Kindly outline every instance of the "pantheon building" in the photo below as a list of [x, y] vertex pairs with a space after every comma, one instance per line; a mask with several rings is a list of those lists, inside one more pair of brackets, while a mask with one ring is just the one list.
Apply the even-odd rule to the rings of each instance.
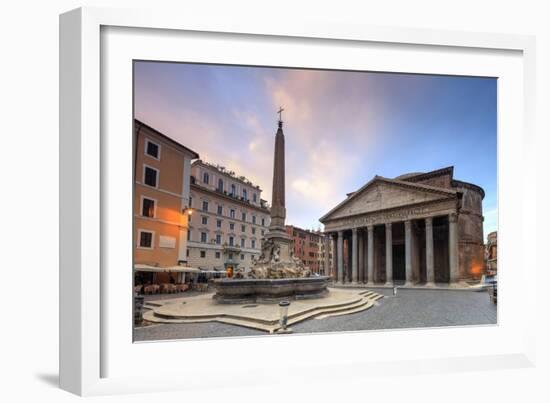
[[393, 179], [377, 176], [356, 191], [348, 194], [346, 198], [320, 219], [334, 243], [335, 263], [331, 274], [338, 283], [365, 283], [369, 285], [380, 284], [391, 286], [395, 284], [432, 286], [443, 283], [453, 286], [466, 285], [467, 280], [480, 278], [483, 269], [484, 255], [482, 201], [485, 192], [477, 185], [458, 180], [453, 177], [453, 166], [429, 172], [404, 174]]

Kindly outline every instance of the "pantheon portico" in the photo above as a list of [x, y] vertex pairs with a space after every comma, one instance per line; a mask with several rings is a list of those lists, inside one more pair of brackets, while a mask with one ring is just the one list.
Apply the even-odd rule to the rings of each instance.
[[481, 276], [484, 256], [482, 202], [484, 191], [480, 186], [453, 179], [453, 166], [429, 172], [406, 174], [393, 179], [377, 176], [355, 192], [348, 194], [346, 198], [320, 219], [325, 226], [325, 230], [332, 238], [335, 255], [331, 276], [339, 283], [345, 283], [390, 286], [396, 284], [433, 286], [444, 282], [453, 286]]

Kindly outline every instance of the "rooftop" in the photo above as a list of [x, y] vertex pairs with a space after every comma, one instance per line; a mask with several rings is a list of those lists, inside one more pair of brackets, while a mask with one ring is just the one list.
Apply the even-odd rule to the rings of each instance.
[[162, 133], [156, 129], [141, 121], [137, 119], [133, 119], [138, 132], [141, 127], [144, 127], [166, 141], [184, 150], [190, 154], [193, 159], [199, 158], [199, 154], [193, 150], [187, 147], [175, 140]]
[[226, 169], [225, 167], [218, 164], [209, 163], [200, 159], [193, 162], [193, 165], [202, 165], [213, 169], [220, 173], [221, 173], [235, 180], [245, 184], [254, 188], [261, 191], [261, 188], [257, 185], [254, 184], [244, 176], [238, 175], [233, 171]]

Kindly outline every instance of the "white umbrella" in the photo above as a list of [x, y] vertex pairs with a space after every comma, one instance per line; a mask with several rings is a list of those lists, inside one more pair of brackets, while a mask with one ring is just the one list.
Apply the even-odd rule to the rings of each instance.
[[164, 271], [162, 268], [144, 264], [136, 264], [134, 265], [134, 269], [135, 271], [150, 272], [162, 272]]
[[169, 272], [173, 272], [192, 273], [199, 273], [202, 271], [196, 268], [181, 266], [175, 265], [177, 266], [172, 266], [163, 268], [163, 271]]

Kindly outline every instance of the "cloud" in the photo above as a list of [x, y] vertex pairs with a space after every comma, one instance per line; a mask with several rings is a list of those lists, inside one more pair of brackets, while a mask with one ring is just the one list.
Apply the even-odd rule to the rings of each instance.
[[250, 142], [248, 147], [250, 151], [255, 151], [257, 149], [258, 143], [257, 141], [254, 141]]
[[[345, 194], [360, 187], [375, 175], [399, 174], [419, 168], [429, 148], [430, 160], [446, 165], [454, 150], [447, 147], [445, 132], [434, 132], [429, 139], [425, 131], [432, 128], [438, 101], [441, 108], [447, 107], [439, 95], [454, 93], [454, 87], [440, 86], [441, 78], [333, 71], [267, 68], [247, 68], [159, 63], [137, 70], [135, 115], [167, 135], [198, 152], [202, 159], [225, 167], [247, 177], [262, 188], [262, 198], [271, 201], [274, 135], [277, 129], [276, 112], [281, 105], [285, 110], [283, 114], [286, 149], [286, 173], [287, 223], [309, 228], [316, 226], [320, 217], [345, 198]], [[487, 208], [485, 228], [496, 228], [496, 213]], [[440, 115], [448, 121], [447, 115], [462, 117], [454, 107], [449, 113]], [[424, 116], [418, 124], [418, 114]]]

